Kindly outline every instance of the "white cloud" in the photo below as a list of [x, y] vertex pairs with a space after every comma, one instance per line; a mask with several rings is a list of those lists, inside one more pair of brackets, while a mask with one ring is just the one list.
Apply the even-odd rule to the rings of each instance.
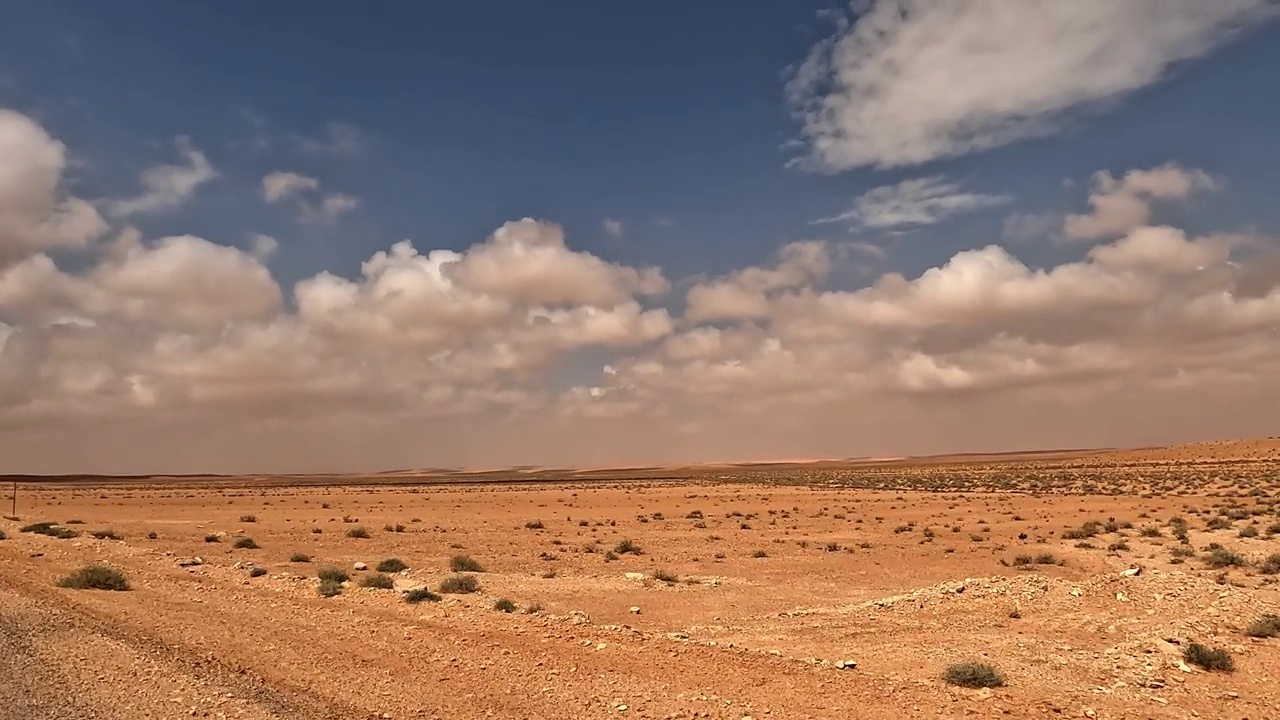
[[91, 204], [67, 194], [63, 188], [63, 173], [67, 164], [65, 146], [53, 138], [38, 124], [24, 115], [0, 108], [0, 202], [0, 270], [33, 254], [59, 248], [84, 248], [107, 232], [107, 224]]
[[624, 226], [622, 222], [618, 220], [607, 218], [602, 222], [605, 233], [610, 237], [615, 238], [621, 238], [624, 233]]
[[279, 247], [278, 241], [274, 238], [265, 234], [255, 233], [250, 233], [249, 238], [251, 245], [251, 254], [260, 260], [264, 260], [275, 254]]
[[200, 186], [218, 177], [218, 173], [208, 161], [204, 153], [194, 147], [186, 137], [179, 137], [174, 141], [186, 164], [162, 164], [145, 170], [140, 178], [144, 193], [134, 198], [110, 201], [106, 204], [109, 214], [115, 217], [124, 217], [137, 214], [148, 213], [179, 206], [191, 197]]
[[1008, 195], [989, 195], [965, 192], [958, 183], [949, 181], [939, 175], [902, 181], [896, 184], [877, 187], [857, 198], [852, 209], [833, 217], [819, 219], [814, 223], [850, 222], [859, 227], [887, 229], [936, 224], [954, 215], [1002, 205], [1012, 201]]
[[352, 124], [339, 122], [331, 122], [326, 124], [322, 133], [316, 137], [294, 136], [299, 145], [304, 151], [315, 154], [345, 156], [350, 157], [362, 154], [369, 143], [364, 132]]
[[342, 215], [357, 209], [360, 205], [360, 200], [353, 196], [342, 193], [333, 193], [323, 197], [319, 203], [313, 203], [303, 200], [298, 202], [299, 218], [302, 222], [312, 223], [330, 223], [335, 221]]
[[841, 22], [834, 36], [815, 46], [788, 86], [789, 99], [802, 125], [802, 136], [810, 153], [805, 161], [820, 170], [837, 171], [862, 166], [895, 167], [966, 154], [1053, 132], [1074, 112], [1087, 111], [1160, 80], [1174, 63], [1202, 56], [1232, 37], [1234, 32], [1274, 16], [1277, 6], [1267, 0], [1074, 0], [1070, 2], [1009, 2], [1005, 0], [942, 2], [935, 0], [874, 0], [855, 23]]
[[273, 171], [262, 178], [262, 191], [263, 199], [269, 203], [275, 203], [283, 200], [305, 191], [318, 189], [320, 184], [317, 179], [292, 172], [284, 171]]
[[1118, 180], [1105, 171], [1097, 172], [1093, 178], [1093, 189], [1089, 197], [1091, 213], [1067, 215], [1064, 225], [1064, 232], [1069, 239], [1088, 240], [1119, 236], [1150, 221], [1151, 201], [1184, 199], [1196, 190], [1212, 190], [1217, 183], [1203, 171], [1183, 168], [1173, 163], [1145, 170], [1131, 170]]
[[[1143, 444], [1219, 434], [1249, 435], [1270, 433], [1280, 390], [1280, 265], [1272, 238], [1201, 234], [1145, 223], [1091, 247], [1077, 260], [1037, 268], [996, 244], [964, 251], [919, 274], [882, 273], [864, 287], [841, 286], [832, 265], [851, 252], [874, 258], [878, 247], [810, 241], [785, 245], [771, 261], [710, 278], [685, 278], [683, 304], [659, 269], [621, 264], [572, 248], [557, 225], [524, 218], [463, 249], [418, 249], [407, 240], [374, 254], [350, 278], [322, 272], [283, 290], [263, 262], [274, 243], [256, 238], [246, 251], [193, 236], [150, 238], [123, 228], [92, 253], [67, 261], [51, 249], [80, 246], [81, 234], [28, 237], [0, 271], [0, 451], [12, 471], [173, 471], [329, 470], [451, 464], [655, 462], [770, 455], [841, 456], [1038, 445]], [[0, 144], [16, 162], [0, 167], [0, 228], [40, 228], [70, 200], [61, 192], [61, 146], [31, 125], [0, 117]], [[1128, 192], [1142, 198], [1185, 196], [1204, 180], [1156, 169], [1098, 181], [1098, 193]], [[596, 358], [598, 371], [574, 370], [586, 358]]]

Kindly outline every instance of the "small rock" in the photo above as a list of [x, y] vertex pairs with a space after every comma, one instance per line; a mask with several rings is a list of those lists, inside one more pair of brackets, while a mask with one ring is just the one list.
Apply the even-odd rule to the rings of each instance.
[[644, 580], [647, 576], [643, 573], [637, 572], [624, 572], [624, 577], [629, 580]]
[[1125, 570], [1121, 572], [1121, 577], [1135, 577], [1141, 573], [1141, 567], [1134, 567]]
[[1116, 600], [1120, 602], [1127, 602], [1128, 600], [1127, 596], [1122, 592], [1116, 594]]
[[353, 566], [355, 570], [360, 571], [367, 570], [368, 566], [365, 562], [356, 562]]
[[641, 610], [640, 606], [632, 606], [629, 608], [629, 612], [636, 615], [640, 614]]
[[955, 594], [962, 594], [965, 590], [965, 586], [963, 583], [958, 585], [954, 589]]
[[851, 670], [856, 669], [857, 665], [856, 661], [850, 660], [840, 660], [835, 663], [835, 667], [838, 669], [847, 670]]

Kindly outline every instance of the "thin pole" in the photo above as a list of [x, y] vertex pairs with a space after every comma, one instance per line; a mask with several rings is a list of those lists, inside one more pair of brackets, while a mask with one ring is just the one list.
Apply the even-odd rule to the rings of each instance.
[[16, 510], [17, 482], [15, 479], [13, 482], [12, 494], [12, 498], [11, 517], [17, 517]]

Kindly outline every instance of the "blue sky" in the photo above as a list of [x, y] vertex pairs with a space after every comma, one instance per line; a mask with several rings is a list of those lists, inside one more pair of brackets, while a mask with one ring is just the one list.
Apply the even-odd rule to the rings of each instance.
[[[1265, 259], [1279, 234], [1280, 94], [1266, 91], [1280, 75], [1280, 23], [1267, 0], [1143, 0], [1015, 7], [1001, 2], [727, 2], [616, 4], [589, 2], [383, 3], [368, 7], [310, 3], [0, 0], [0, 105], [36, 158], [60, 157], [48, 199], [0, 184], [0, 213], [27, 213], [12, 250], [0, 249], [0, 332], [8, 341], [17, 387], [86, 369], [57, 354], [51, 331], [74, 321], [102, 345], [102, 413], [147, 422], [214, 423], [195, 409], [207, 394], [187, 360], [157, 369], [149, 358], [187, 343], [249, 364], [257, 334], [328, 367], [326, 391], [280, 391], [292, 403], [316, 403], [356, 373], [398, 373], [387, 358], [406, 351], [432, 372], [363, 387], [372, 395], [484, 392], [487, 433], [525, 412], [645, 414], [644, 423], [681, 428], [674, 456], [689, 459], [757, 452], [703, 429], [745, 393], [764, 392], [803, 421], [761, 454], [858, 452], [805, 426], [898, 383], [916, 411], [986, 387], [1024, 387], [1022, 374], [1182, 376], [1209, 355], [1156, 362], [1124, 341], [1168, 303], [1148, 297], [1106, 336], [1040, 337], [1021, 314], [992, 315], [973, 338], [947, 324], [978, 321], [923, 302], [931, 277], [994, 299], [1017, 272], [1130, 267], [1107, 254], [1112, 244], [1137, 255], [1143, 228], [1167, 227], [1189, 241], [1144, 239], [1165, 268], [1222, 261], [1248, 278], [1222, 276], [1218, 291], [1271, 286]], [[361, 264], [406, 238], [422, 253], [492, 247], [495, 254], [444, 272], [413, 260], [427, 285], [409, 287], [401, 275], [360, 281]], [[418, 316], [377, 294], [423, 292], [441, 273], [482, 296], [465, 313], [510, 309], [513, 325], [471, 326], [474, 314], [423, 319], [454, 299], [424, 300]], [[909, 442], [891, 434], [881, 440], [898, 450], [1086, 441], [1089, 424], [1060, 433]], [[563, 322], [561, 303], [628, 328], [579, 327], [573, 339], [522, 336], [529, 327]], [[35, 237], [50, 206], [85, 201], [83, 233]], [[25, 389], [0, 417], [26, 430], [67, 385], [46, 397]], [[846, 387], [842, 392], [756, 386], [746, 370]], [[375, 328], [393, 345], [350, 354], [338, 336]], [[46, 255], [61, 274], [37, 292], [24, 284]], [[712, 387], [723, 399], [678, 410], [674, 396]], [[513, 229], [514, 240], [486, 241], [497, 228], [525, 217], [557, 225]], [[1240, 304], [1252, 333], [1275, 332], [1263, 310]], [[1209, 253], [1211, 233], [1236, 233], [1230, 256]], [[576, 463], [563, 433], [546, 457]], [[478, 462], [447, 456], [396, 455], [402, 462]], [[466, 356], [467, 368], [497, 367], [484, 377], [439, 364]], [[575, 405], [582, 397], [626, 399], [588, 411]], [[1057, 288], [1066, 309], [1093, 291]], [[594, 459], [647, 459], [632, 446]], [[264, 462], [289, 465], [290, 451], [262, 451]], [[548, 265], [537, 267], [528, 252], [550, 243]], [[1202, 312], [1205, 299], [1186, 297], [1186, 317]], [[910, 320], [886, 330], [885, 307]], [[217, 292], [244, 284], [254, 301]], [[213, 304], [227, 311], [215, 324], [201, 313]], [[213, 294], [179, 298], [179, 285]], [[33, 179], [53, 161], [30, 160]], [[110, 404], [133, 393], [128, 412]], [[326, 272], [354, 283], [325, 284]]]
[[[432, 246], [464, 247], [509, 219], [530, 216], [561, 222], [574, 246], [627, 263], [656, 263], [673, 274], [720, 273], [763, 259], [784, 242], [814, 237], [856, 237], [891, 247], [890, 265], [912, 274], [941, 261], [962, 247], [999, 240], [1003, 206], [901, 238], [808, 222], [840, 212], [868, 188], [923, 174], [945, 174], [979, 192], [1014, 195], [1020, 207], [1062, 211], [1079, 203], [1090, 173], [1178, 161], [1228, 176], [1240, 190], [1207, 216], [1231, 218], [1247, 207], [1249, 223], [1275, 229], [1280, 213], [1262, 182], [1276, 178], [1275, 122], [1280, 116], [1280, 95], [1261, 91], [1280, 74], [1280, 29], [1267, 27], [1122, 99], [1103, 112], [1075, 121], [1060, 135], [907, 169], [815, 174], [787, 167], [798, 130], [782, 97], [786, 74], [833, 25], [822, 14], [842, 3], [669, 3], [623, 6], [588, 2], [400, 4], [361, 8], [300, 2], [11, 2], [0, 36], [5, 102], [41, 118], [86, 163], [74, 176], [87, 195], [126, 193], [138, 170], [165, 158], [168, 139], [187, 134], [225, 175], [201, 194], [200, 202], [143, 223], [156, 233], [192, 232], [237, 243], [248, 231], [269, 233], [283, 243], [272, 267], [284, 278], [298, 279], [325, 268], [351, 274], [371, 252], [405, 236]], [[259, 176], [278, 168], [301, 171], [362, 199], [362, 208], [331, 228], [299, 228], [287, 211], [253, 202]], [[308, 154], [292, 137], [320, 137], [333, 121], [357, 127], [365, 144], [353, 155]], [[625, 237], [613, 239], [602, 228], [605, 217], [622, 221]], [[1030, 260], [1054, 258], [1054, 247], [1029, 247]]]

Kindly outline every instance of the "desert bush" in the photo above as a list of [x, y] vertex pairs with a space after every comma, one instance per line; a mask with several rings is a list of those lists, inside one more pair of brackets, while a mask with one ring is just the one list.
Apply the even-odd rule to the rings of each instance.
[[1232, 523], [1230, 519], [1222, 516], [1215, 516], [1206, 522], [1206, 529], [1210, 531], [1232, 528]]
[[1271, 524], [1267, 527], [1266, 531], [1268, 535], [1280, 535], [1280, 522]]
[[101, 529], [90, 532], [90, 535], [96, 539], [103, 540], [121, 540], [122, 536], [117, 533], [114, 529]]
[[703, 512], [699, 510], [693, 510], [688, 513], [685, 517], [688, 519], [700, 520], [704, 518]]
[[1273, 614], [1264, 614], [1256, 619], [1247, 626], [1244, 631], [1246, 636], [1258, 638], [1270, 638], [1280, 634], [1280, 616]]
[[1259, 536], [1259, 532], [1256, 526], [1251, 525], [1241, 528], [1236, 535], [1240, 538], [1255, 538]]
[[330, 566], [322, 567], [317, 570], [317, 577], [322, 581], [332, 581], [338, 583], [349, 581], [349, 576], [347, 572], [340, 568]]
[[1107, 546], [1107, 550], [1110, 552], [1120, 552], [1129, 551], [1131, 548], [1127, 543], [1123, 541], [1112, 543]]
[[467, 555], [455, 555], [450, 558], [449, 567], [454, 572], [485, 572], [484, 567], [477, 561]]
[[544, 612], [545, 608], [542, 603], [536, 602], [526, 607], [524, 613], [530, 615], [535, 615]]
[[1062, 537], [1064, 539], [1080, 540], [1094, 537], [1103, 530], [1103, 525], [1096, 521], [1088, 521], [1078, 528], [1067, 530], [1063, 532]]
[[1040, 553], [1035, 556], [1034, 563], [1041, 565], [1047, 565], [1051, 564], [1056, 565], [1061, 565], [1066, 563], [1051, 553]]
[[62, 527], [53, 522], [44, 521], [30, 524], [20, 528], [19, 532], [45, 535], [59, 539], [70, 539], [80, 536], [79, 532], [68, 528]]
[[239, 517], [239, 521], [243, 523], [257, 523], [257, 517], [251, 514], [247, 514]]
[[386, 589], [393, 589], [394, 583], [391, 577], [383, 573], [374, 573], [363, 577], [360, 581], [360, 586], [365, 588]]
[[108, 566], [95, 564], [85, 566], [70, 575], [61, 578], [58, 582], [59, 587], [74, 589], [91, 589], [113, 591], [129, 591], [130, 586], [125, 576], [119, 571]]
[[384, 559], [377, 564], [376, 571], [384, 573], [396, 573], [406, 570], [409, 566], [401, 560], [393, 557]]
[[398, 524], [388, 524], [384, 526], [384, 531], [388, 532], [397, 533], [401, 533], [405, 532], [405, 525], [396, 523]]
[[641, 555], [642, 553], [640, 546], [629, 539], [624, 539], [615, 544], [614, 552], [618, 555], [630, 554], [637, 555]]
[[237, 549], [258, 549], [259, 545], [250, 537], [240, 537], [234, 542], [233, 547]]
[[342, 590], [341, 582], [333, 579], [328, 579], [322, 578], [318, 586], [318, 594], [322, 597], [329, 598], [341, 594]]
[[532, 530], [543, 529], [544, 525], [541, 520], [536, 519], [530, 520], [525, 523], [524, 528]]
[[500, 598], [494, 602], [494, 609], [500, 612], [507, 613], [513, 613], [518, 609], [515, 603], [509, 599], [505, 598]]
[[756, 559], [767, 558], [767, 552], [762, 549], [758, 549], [753, 551], [751, 557]]
[[1161, 537], [1163, 533], [1159, 527], [1153, 526], [1145, 526], [1138, 532], [1142, 537], [1155, 538]]
[[7, 540], [8, 538], [6, 533], [1, 529], [0, 530], [0, 541]]
[[456, 574], [448, 577], [441, 581], [439, 588], [440, 593], [455, 594], [467, 594], [479, 591], [480, 587], [478, 581], [474, 575], [464, 574]]
[[1027, 567], [1033, 565], [1035, 559], [1030, 555], [1024, 555], [1026, 554], [1016, 556], [1012, 563], [1014, 567]]
[[85, 521], [78, 519], [71, 519], [65, 522], [66, 525], [81, 525], [85, 524]]
[[1183, 650], [1183, 658], [1187, 663], [1195, 665], [1205, 670], [1230, 672], [1234, 670], [1234, 662], [1229, 652], [1224, 649], [1210, 647], [1193, 641]]
[[249, 570], [249, 575], [251, 578], [255, 578], [267, 575], [267, 569], [260, 567], [254, 567]]
[[289, 562], [296, 563], [307, 563], [311, 561], [311, 557], [304, 553], [296, 552], [289, 557]]
[[652, 576], [655, 580], [668, 583], [675, 583], [679, 581], [678, 576], [665, 570], [660, 569], [654, 572]]
[[1190, 557], [1195, 555], [1195, 551], [1193, 548], [1186, 546], [1175, 546], [1170, 551], [1172, 556], [1176, 558], [1183, 558]]
[[1261, 573], [1267, 575], [1273, 575], [1280, 574], [1280, 553], [1274, 553], [1269, 555], [1259, 563], [1258, 568]]
[[220, 542], [220, 537], [216, 534], [208, 534], [203, 537], [205, 543], [216, 543]]
[[147, 533], [146, 537], [153, 540], [158, 538], [158, 534], [156, 532], [152, 531]]
[[1220, 568], [1241, 566], [1245, 564], [1245, 560], [1243, 556], [1233, 551], [1220, 547], [1215, 547], [1207, 553], [1204, 559], [1207, 566], [1211, 568]]
[[610, 550], [605, 552], [604, 557], [605, 562], [610, 562], [618, 560], [619, 557], [614, 551]]
[[346, 532], [347, 537], [359, 539], [369, 539], [371, 536], [368, 530], [362, 526], [357, 526], [350, 529]]
[[1004, 685], [1005, 681], [996, 668], [989, 664], [977, 662], [966, 662], [949, 665], [943, 675], [944, 681], [952, 685], [969, 688], [985, 688], [1000, 687]]
[[441, 596], [433, 592], [426, 588], [415, 588], [404, 592], [404, 601], [409, 604], [416, 604], [425, 601], [434, 602], [438, 602], [442, 599]]

